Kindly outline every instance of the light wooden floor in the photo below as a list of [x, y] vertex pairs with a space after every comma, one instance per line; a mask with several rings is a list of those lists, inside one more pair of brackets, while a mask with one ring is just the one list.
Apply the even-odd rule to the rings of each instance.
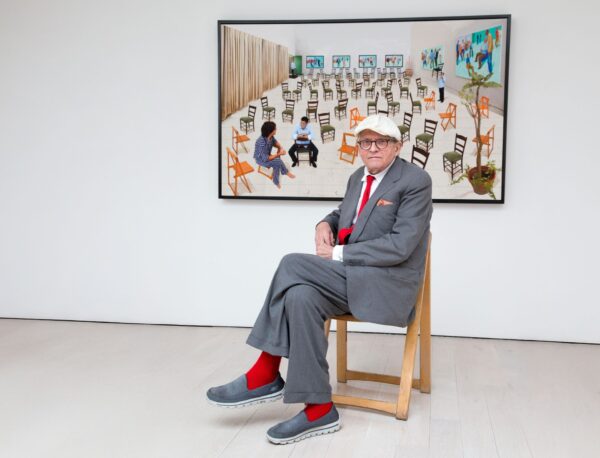
[[[310, 439], [293, 445], [275, 446], [268, 443], [264, 434], [269, 427], [297, 413], [302, 406], [277, 403], [243, 409], [221, 409], [207, 405], [203, 396], [207, 388], [230, 380], [246, 370], [259, 352], [244, 344], [249, 329], [108, 324], [0, 319], [0, 457], [87, 457], [372, 457], [600, 457], [600, 346], [588, 345], [433, 337], [432, 392], [430, 396], [414, 391], [407, 423], [390, 416], [341, 407], [342, 430], [334, 434]], [[349, 336], [350, 367], [399, 373], [403, 336], [355, 333]], [[357, 382], [336, 388], [342, 392], [364, 393], [392, 400], [394, 388]], [[331, 334], [329, 358], [332, 380], [335, 380], [335, 334]]]

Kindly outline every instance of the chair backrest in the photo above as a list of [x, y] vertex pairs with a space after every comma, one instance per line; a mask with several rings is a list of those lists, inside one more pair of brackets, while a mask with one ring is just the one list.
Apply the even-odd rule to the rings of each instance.
[[310, 112], [314, 111], [316, 112], [318, 108], [318, 101], [308, 101], [308, 104], [307, 111], [311, 111]]
[[323, 88], [325, 89], [329, 89], [329, 80], [323, 80], [322, 83]]
[[[347, 146], [352, 148], [356, 148], [357, 146], [356, 139], [356, 135], [353, 133], [344, 132], [343, 135], [342, 140], [342, 144], [343, 146]], [[348, 138], [354, 138], [354, 144], [350, 144], [348, 141]]]
[[495, 128], [495, 124], [489, 129], [488, 130], [486, 134], [490, 139], [490, 140], [494, 140]]
[[329, 125], [330, 123], [330, 113], [328, 112], [326, 113], [319, 113], [318, 116], [320, 126]]
[[454, 117], [456, 116], [457, 105], [454, 103], [450, 102], [447, 108], [447, 109], [446, 113], [449, 114]]
[[233, 151], [228, 147], [226, 147], [226, 148], [228, 155], [228, 160], [227, 165], [228, 169], [229, 169], [233, 168], [234, 170], [237, 168], [236, 165], [239, 164], [239, 159], [236, 153]]
[[248, 111], [248, 117], [254, 118], [255, 117], [256, 109], [257, 109], [256, 106], [250, 105], [249, 104]]
[[426, 98], [428, 99], [426, 100], [431, 101], [435, 100], [435, 92], [436, 91], [432, 90], [429, 97]]
[[359, 111], [358, 107], [354, 107], [350, 109], [350, 119], [353, 120], [357, 119], [359, 116]]
[[393, 102], [393, 96], [392, 91], [388, 91], [387, 93], [386, 91], [386, 99], [388, 103], [388, 104]]
[[340, 99], [338, 103], [338, 109], [346, 109], [348, 103], [348, 99], [346, 98], [344, 99]]
[[302, 81], [298, 81], [297, 84], [297, 90], [302, 90], [303, 86], [303, 82]]
[[265, 95], [265, 97], [261, 97], [261, 104], [263, 108], [266, 108], [268, 105], [268, 99]]
[[379, 111], [378, 109], [378, 114], [382, 115], [386, 115], [384, 116], [389, 117], [389, 111], [380, 109]]
[[459, 153], [463, 156], [464, 152], [466, 145], [467, 141], [467, 137], [456, 133], [455, 138], [455, 142], [454, 151]]
[[361, 81], [362, 82], [357, 82], [355, 88], [355, 90], [360, 91], [362, 88], [363, 82]]
[[284, 82], [280, 85], [282, 85], [282, 90], [287, 91], [288, 89], [288, 83], [286, 82]]
[[485, 96], [481, 96], [480, 99], [480, 108], [482, 108], [484, 109], [489, 107], [489, 97]]
[[336, 80], [336, 89], [337, 91], [341, 91], [341, 84], [340, 80]]
[[419, 77], [420, 78], [416, 78], [416, 82], [417, 86], [421, 86], [421, 78]]
[[379, 92], [377, 92], [375, 98], [375, 105], [377, 105], [379, 96]]
[[424, 133], [434, 135], [437, 127], [438, 122], [434, 120], [429, 119], [425, 119], [424, 128]]
[[413, 97], [412, 99], [412, 94], [413, 93], [409, 92], [409, 96], [411, 101], [411, 104], [414, 104]]
[[392, 80], [390, 79], [388, 79], [386, 84], [386, 88], [389, 89], [391, 89], [392, 85]]
[[409, 128], [411, 127], [413, 117], [412, 113], [408, 112], [405, 112], [404, 114], [403, 125]]
[[286, 102], [286, 110], [292, 110], [292, 112], [295, 108], [295, 100], [291, 99], [287, 99]]
[[411, 163], [419, 165], [424, 169], [425, 169], [430, 153], [423, 149], [413, 145], [412, 153], [411, 158]]

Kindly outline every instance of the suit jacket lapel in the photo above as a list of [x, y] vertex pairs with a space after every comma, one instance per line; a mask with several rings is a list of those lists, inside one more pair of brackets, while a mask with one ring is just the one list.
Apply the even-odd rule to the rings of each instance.
[[[375, 191], [371, 196], [357, 219], [357, 220], [352, 233], [349, 239], [349, 243], [353, 243], [361, 234], [371, 213], [375, 207], [379, 197], [389, 190], [396, 181], [400, 179], [402, 168], [401, 159], [396, 157], [395, 161], [388, 171]], [[359, 195], [362, 188], [359, 186]]]

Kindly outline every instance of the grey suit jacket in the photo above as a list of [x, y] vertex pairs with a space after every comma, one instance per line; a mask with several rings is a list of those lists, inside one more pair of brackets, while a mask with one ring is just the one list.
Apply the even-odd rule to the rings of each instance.
[[[343, 249], [343, 262], [346, 268], [348, 305], [354, 316], [361, 320], [382, 324], [405, 327], [414, 318], [414, 307], [420, 282], [423, 277], [432, 210], [432, 182], [429, 174], [417, 166], [397, 157], [394, 162], [358, 217], [348, 243]], [[364, 166], [350, 176], [345, 196], [340, 206], [322, 220], [329, 224], [337, 238], [338, 229], [351, 226], [361, 192]], [[380, 198], [393, 203], [389, 205], [376, 205]]]

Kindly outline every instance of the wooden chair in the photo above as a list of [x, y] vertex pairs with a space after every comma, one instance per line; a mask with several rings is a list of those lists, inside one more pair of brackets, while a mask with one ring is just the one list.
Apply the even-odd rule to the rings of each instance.
[[318, 106], [318, 101], [308, 101], [308, 107], [307, 105], [306, 116], [310, 119], [314, 119], [316, 122], [317, 118]]
[[282, 96], [283, 100], [286, 100], [290, 98], [291, 96], [291, 92], [289, 89], [288, 83], [286, 82], [284, 82], [281, 84], [282, 88]]
[[295, 102], [293, 99], [289, 99], [285, 101], [286, 107], [286, 109], [282, 111], [282, 122], [284, 122], [288, 121], [291, 123], [293, 123], [294, 116]]
[[371, 111], [373, 111], [373, 115], [377, 113], [377, 107], [379, 95], [379, 93], [377, 92], [373, 101], [368, 101], [367, 104], [367, 116], [371, 114]]
[[324, 100], [333, 100], [333, 91], [334, 90], [329, 87], [329, 81], [325, 79], [322, 83], [323, 90]]
[[[487, 132], [485, 135], [481, 135], [480, 141], [483, 146], [487, 146], [487, 157], [489, 158], [494, 147], [495, 137], [495, 125], [493, 125]], [[473, 142], [477, 143], [477, 137], [473, 138]]]
[[329, 112], [325, 113], [319, 113], [318, 116], [321, 133], [321, 137], [323, 144], [328, 140], [335, 141], [335, 128], [331, 124], [330, 117], [330, 113]]
[[435, 102], [436, 104], [435, 92], [436, 91], [432, 90], [429, 96], [424, 98], [425, 104], [425, 108], [426, 110], [430, 109], [434, 109], [435, 111]]
[[262, 119], [268, 118], [266, 120], [270, 121], [275, 118], [276, 111], [275, 107], [269, 106], [268, 103], [268, 99], [265, 95], [265, 97], [261, 97], [262, 113]]
[[[356, 143], [356, 139], [355, 134], [346, 132], [343, 133], [343, 134], [341, 147], [337, 150], [340, 152], [339, 159], [354, 165], [354, 163], [358, 153], [358, 147]], [[355, 141], [353, 145], [348, 142], [348, 138], [354, 138]], [[348, 159], [347, 156], [350, 156], [351, 159]]]
[[400, 102], [397, 102], [393, 100], [393, 95], [391, 89], [387, 92], [386, 97], [388, 106], [388, 110], [392, 116], [396, 116], [395, 115], [400, 112]]
[[294, 90], [292, 92], [294, 100], [297, 101], [301, 100], [302, 96], [303, 83], [302, 81], [298, 81], [297, 84], [297, 88]]
[[347, 91], [343, 89], [343, 81], [341, 80], [336, 80], [336, 95], [338, 100], [344, 99], [347, 98]]
[[240, 119], [240, 130], [244, 131], [244, 133], [252, 132], [255, 130], [254, 121], [256, 110], [256, 106], [249, 105], [248, 110], [248, 116], [242, 117]]
[[351, 90], [351, 93], [352, 97], [357, 98], [357, 99], [361, 97], [362, 93], [362, 89], [363, 81], [356, 83], [355, 87]]
[[443, 70], [444, 63], [440, 63], [438, 66], [432, 69], [432, 78], [435, 74], [436, 80], [439, 79], [440, 72], [441, 74]]
[[425, 96], [427, 92], [428, 86], [422, 85], [421, 78], [416, 78], [417, 94], [417, 96], [421, 96], [425, 97]]
[[422, 148], [413, 145], [411, 157], [411, 163], [418, 165], [425, 169], [430, 153]]
[[232, 126], [232, 147], [236, 154], [240, 153], [239, 152], [239, 145], [241, 144], [247, 154], [248, 151], [245, 144], [246, 142], [250, 141], [250, 139], [247, 135], [241, 134], [240, 133], [236, 128]]
[[463, 158], [465, 147], [466, 147], [467, 137], [457, 134], [455, 136], [455, 143], [454, 150], [443, 154], [443, 170], [451, 172], [451, 180], [453, 180], [455, 173], [462, 173], [463, 169]]
[[352, 129], [356, 127], [361, 121], [365, 119], [365, 116], [361, 116], [358, 108], [356, 107], [350, 109], [350, 123], [349, 128]]
[[371, 87], [367, 87], [365, 90], [365, 98], [373, 99], [375, 97], [376, 85], [376, 81], [373, 81]]
[[441, 125], [444, 131], [451, 125], [456, 129], [456, 121], [457, 105], [453, 103], [449, 103], [446, 112], [442, 113], [438, 113], [441, 119]]
[[[238, 196], [238, 180], [241, 180], [249, 193], [251, 190], [248, 181], [245, 175], [254, 172], [254, 168], [246, 161], [240, 162], [237, 154], [228, 147], [227, 148], [228, 160], [227, 162], [228, 184], [232, 191], [234, 196]], [[233, 178], [233, 184], [230, 171], [234, 171]]]
[[412, 122], [413, 116], [411, 113], [405, 111], [404, 116], [403, 125], [398, 126], [400, 130], [401, 134], [401, 142], [403, 145], [406, 141], [410, 141], [410, 130]]
[[417, 100], [413, 100], [412, 95], [413, 94], [409, 92], [409, 95], [411, 103], [411, 113], [414, 114], [416, 109], [418, 109], [420, 114], [422, 113], [422, 108], [421, 101]]
[[403, 80], [401, 77], [399, 80], [398, 78], [398, 82], [400, 93], [399, 98], [402, 98], [404, 95], [408, 100], [409, 96], [409, 89], [408, 85], [403, 85]]
[[426, 150], [428, 152], [434, 145], [434, 140], [435, 132], [437, 128], [438, 122], [430, 119], [425, 119], [424, 126], [424, 132], [416, 136], [416, 146]]
[[[361, 397], [333, 394], [332, 400], [335, 404], [365, 408], [392, 414], [398, 419], [407, 420], [411, 394], [411, 388], [418, 389], [423, 393], [431, 393], [431, 317], [430, 270], [431, 235], [430, 234], [423, 279], [419, 289], [415, 306], [415, 318], [408, 326], [405, 339], [402, 366], [400, 377], [392, 375], [365, 372], [348, 369], [347, 332], [347, 323], [361, 321], [349, 314], [334, 317], [325, 322], [325, 333], [328, 338], [331, 325], [331, 319], [337, 320], [337, 379], [339, 383], [345, 383], [349, 380], [358, 380], [399, 385], [398, 395], [395, 402], [388, 402]], [[417, 346], [420, 346], [419, 378], [414, 378], [414, 371]]]
[[[260, 174], [266, 177], [271, 180], [273, 179], [273, 175], [274, 171], [272, 167], [268, 167], [260, 165], [259, 164], [257, 171]], [[270, 171], [270, 173], [267, 172]]]
[[[482, 117], [489, 118], [489, 97], [485, 96], [481, 96], [479, 99], [479, 109], [481, 113]], [[476, 111], [477, 109], [477, 105], [473, 103], [473, 110]]]
[[313, 88], [312, 83], [310, 82], [308, 82], [309, 94], [309, 100], [318, 100], [318, 90]]
[[337, 118], [339, 120], [344, 119], [342, 118], [347, 118], [347, 111], [348, 99], [342, 99], [337, 103], [339, 104], [334, 107], [334, 114]]

